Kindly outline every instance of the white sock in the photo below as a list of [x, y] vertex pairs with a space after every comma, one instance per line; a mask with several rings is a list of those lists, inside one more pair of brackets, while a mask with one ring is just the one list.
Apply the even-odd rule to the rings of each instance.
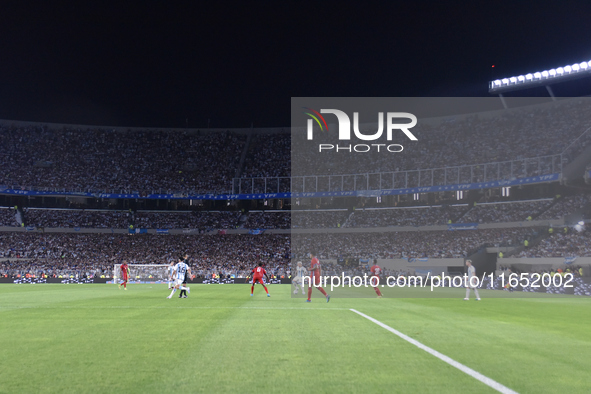
[[177, 289], [175, 288], [173, 288], [171, 293], [170, 296], [171, 296], [175, 293]]
[[480, 298], [479, 295], [478, 290], [475, 288], [474, 290], [476, 298]]
[[185, 292], [188, 288], [184, 286], [182, 286], [178, 289], [183, 290], [185, 290]]
[[465, 298], [469, 298], [470, 294], [470, 288], [468, 288], [470, 287], [466, 288], [466, 294]]

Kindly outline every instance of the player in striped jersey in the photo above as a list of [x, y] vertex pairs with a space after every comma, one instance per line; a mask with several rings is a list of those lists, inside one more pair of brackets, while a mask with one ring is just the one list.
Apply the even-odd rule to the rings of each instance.
[[174, 261], [171, 261], [168, 268], [168, 288], [170, 291], [173, 287], [174, 283], [173, 276], [174, 268], [175, 266]]
[[306, 294], [305, 293], [303, 286], [303, 280], [304, 276], [307, 276], [308, 272], [306, 268], [304, 267], [303, 266], [301, 261], [297, 261], [297, 266], [295, 271], [295, 275], [292, 281], [295, 287], [294, 294], [298, 294], [298, 285], [301, 290], [302, 294]]
[[[180, 298], [187, 298], [187, 291], [185, 290], [181, 290], [179, 297]], [[185, 254], [183, 258], [183, 262], [188, 265], [189, 264], [188, 259], [189, 258], [188, 254]], [[185, 274], [185, 276], [183, 279], [182, 286], [185, 286], [186, 288], [187, 280], [187, 274]]]
[[173, 278], [175, 282], [174, 288], [172, 290], [171, 294], [166, 298], [171, 299], [173, 295], [180, 287], [181, 290], [185, 290], [190, 294], [190, 288], [182, 285], [186, 274], [191, 277], [191, 270], [189, 266], [184, 262], [183, 257], [180, 257], [178, 263], [174, 267], [173, 274]]

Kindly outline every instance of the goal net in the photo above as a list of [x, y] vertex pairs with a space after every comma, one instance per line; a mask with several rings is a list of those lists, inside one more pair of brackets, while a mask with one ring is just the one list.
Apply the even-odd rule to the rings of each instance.
[[[169, 275], [168, 272], [169, 265], [165, 264], [128, 264], [130, 273], [129, 278], [129, 282], [144, 283], [167, 283]], [[114, 280], [113, 283], [118, 284], [121, 282], [120, 264], [115, 264], [113, 270], [113, 276]]]

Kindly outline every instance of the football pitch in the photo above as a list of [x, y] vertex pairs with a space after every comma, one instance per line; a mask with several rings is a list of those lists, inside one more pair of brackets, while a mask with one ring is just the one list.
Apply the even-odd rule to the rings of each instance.
[[[250, 285], [193, 285], [188, 299], [167, 299], [166, 285], [130, 285], [126, 292], [113, 285], [16, 285], [0, 285], [0, 392], [112, 392], [143, 393], [186, 392], [371, 392], [492, 393], [507, 390], [523, 393], [561, 392], [582, 393], [591, 391], [591, 299], [581, 297], [545, 296], [522, 298], [487, 298], [493, 291], [481, 291], [482, 301], [463, 301], [464, 289], [445, 289], [455, 298], [395, 298], [396, 292], [386, 290], [383, 298], [340, 298], [336, 293], [328, 304], [316, 289], [310, 304], [301, 297], [292, 299], [290, 285], [270, 285], [270, 297], [257, 285], [254, 297], [250, 297]], [[489, 386], [474, 376], [488, 378]]]

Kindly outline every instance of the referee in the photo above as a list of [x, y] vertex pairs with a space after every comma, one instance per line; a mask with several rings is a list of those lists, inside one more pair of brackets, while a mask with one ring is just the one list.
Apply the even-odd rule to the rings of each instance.
[[471, 286], [470, 279], [476, 275], [475, 269], [472, 265], [472, 261], [470, 260], [466, 260], [466, 266], [468, 267], [467, 278], [467, 283], [465, 283], [466, 289], [466, 296], [463, 300], [469, 300], [470, 293], [470, 289], [473, 289], [475, 294], [477, 302], [478, 301], [480, 301], [478, 290], [476, 287]]

